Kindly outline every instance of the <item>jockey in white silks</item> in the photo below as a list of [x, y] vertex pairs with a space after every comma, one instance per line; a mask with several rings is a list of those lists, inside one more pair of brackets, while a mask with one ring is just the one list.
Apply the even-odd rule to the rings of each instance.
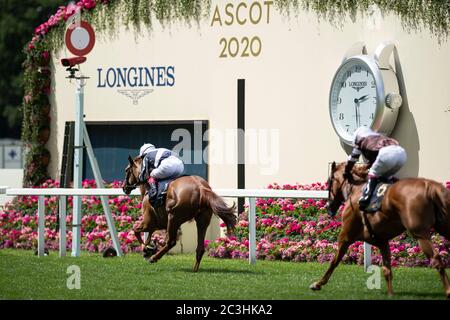
[[370, 166], [368, 177], [369, 179], [366, 187], [359, 201], [360, 209], [363, 210], [368, 206], [372, 194], [381, 177], [388, 180], [401, 169], [406, 162], [407, 156], [405, 151], [396, 140], [380, 134], [366, 127], [360, 127], [355, 131], [354, 138], [354, 147], [352, 152], [349, 156], [345, 171], [345, 177], [351, 176], [351, 171], [354, 165], [359, 158], [361, 153]]
[[145, 143], [140, 149], [139, 157], [143, 158], [141, 169], [140, 181], [148, 181], [150, 187], [148, 192], [150, 200], [154, 200], [157, 194], [157, 182], [166, 179], [173, 179], [177, 178], [183, 174], [184, 168], [183, 161], [176, 156], [172, 151], [164, 148], [155, 148], [155, 146], [149, 143]]

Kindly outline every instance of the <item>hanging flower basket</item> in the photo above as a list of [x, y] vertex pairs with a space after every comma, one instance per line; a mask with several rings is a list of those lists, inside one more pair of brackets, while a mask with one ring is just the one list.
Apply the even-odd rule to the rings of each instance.
[[39, 142], [41, 142], [43, 144], [47, 143], [50, 137], [50, 127], [48, 126], [43, 126], [39, 129], [38, 136]]
[[39, 161], [42, 166], [47, 167], [49, 165], [51, 157], [50, 153], [47, 149], [43, 149], [41, 155], [40, 153]]
[[49, 104], [45, 105], [44, 104], [41, 108], [41, 115], [47, 117], [49, 114], [51, 109], [51, 105]]

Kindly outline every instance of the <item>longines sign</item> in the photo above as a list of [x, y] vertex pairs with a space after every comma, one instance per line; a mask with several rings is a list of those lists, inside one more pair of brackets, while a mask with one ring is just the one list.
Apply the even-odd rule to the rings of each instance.
[[97, 88], [102, 89], [117, 89], [117, 92], [132, 99], [134, 105], [138, 105], [139, 100], [152, 92], [158, 87], [173, 87], [175, 84], [175, 66], [141, 67], [133, 66], [131, 67], [120, 67], [98, 68], [97, 71]]

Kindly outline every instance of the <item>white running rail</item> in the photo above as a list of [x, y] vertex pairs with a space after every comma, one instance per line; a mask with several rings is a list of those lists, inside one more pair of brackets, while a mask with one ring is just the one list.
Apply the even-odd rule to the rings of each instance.
[[[66, 196], [120, 196], [124, 194], [121, 188], [101, 188], [83, 189], [61, 188], [52, 188], [46, 189], [28, 188], [16, 189], [14, 188], [0, 187], [0, 194], [3, 193], [9, 196], [22, 196], [31, 195], [38, 196], [38, 256], [44, 256], [44, 223], [45, 209], [44, 202], [45, 196], [58, 196], [60, 199], [60, 210], [59, 214], [60, 228], [60, 256], [66, 256]], [[264, 189], [214, 189], [213, 191], [222, 197], [237, 198], [248, 198], [249, 210], [249, 264], [256, 264], [256, 198], [285, 198], [308, 199], [327, 199], [328, 195], [328, 191], [302, 190], [286, 190]], [[364, 265], [365, 271], [371, 264], [371, 246], [365, 242], [364, 247]], [[130, 196], [140, 196], [139, 190], [133, 190]]]

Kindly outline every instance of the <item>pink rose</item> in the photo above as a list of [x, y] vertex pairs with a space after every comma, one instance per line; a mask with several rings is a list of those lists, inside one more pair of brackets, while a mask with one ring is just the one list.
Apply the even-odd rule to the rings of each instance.
[[81, 0], [83, 1], [78, 1], [80, 2], [76, 5], [79, 5], [85, 8], [86, 9], [91, 9], [95, 8], [96, 4], [97, 3], [93, 0]]
[[78, 6], [74, 4], [69, 4], [65, 9], [64, 20], [66, 21], [73, 15], [79, 12], [81, 8]]
[[48, 61], [50, 57], [50, 53], [47, 51], [43, 51], [42, 53], [42, 57], [43, 57], [45, 61]]

